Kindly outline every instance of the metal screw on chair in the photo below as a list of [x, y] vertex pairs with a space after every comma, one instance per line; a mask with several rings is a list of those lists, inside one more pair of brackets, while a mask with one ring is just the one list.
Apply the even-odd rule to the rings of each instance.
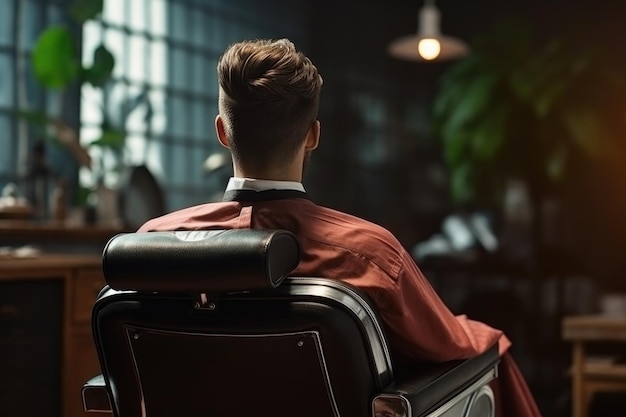
[[298, 346], [301, 347], [304, 345], [304, 341], [303, 340], [299, 340], [297, 343]]
[[133, 334], [133, 338], [134, 340], [138, 340], [139, 338], [140, 337], [138, 332], [134, 332]]

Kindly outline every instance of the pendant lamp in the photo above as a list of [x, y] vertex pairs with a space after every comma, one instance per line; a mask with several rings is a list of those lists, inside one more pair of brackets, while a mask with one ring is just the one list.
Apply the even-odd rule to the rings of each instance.
[[435, 5], [434, 0], [426, 0], [424, 6], [419, 10], [418, 17], [418, 21], [419, 25], [417, 34], [405, 36], [397, 39], [390, 43], [388, 47], [388, 53], [397, 58], [414, 61], [428, 62], [449, 60], [459, 58], [465, 55], [469, 52], [469, 47], [465, 42], [459, 39], [441, 34], [440, 29], [440, 13]]

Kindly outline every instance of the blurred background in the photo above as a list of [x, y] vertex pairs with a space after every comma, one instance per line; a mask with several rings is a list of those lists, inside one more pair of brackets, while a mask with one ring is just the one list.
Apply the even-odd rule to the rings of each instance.
[[[569, 345], [560, 339], [560, 320], [564, 315], [600, 312], [605, 296], [626, 293], [624, 243], [626, 239], [626, 168], [622, 161], [626, 147], [626, 3], [608, 0], [411, 1], [243, 0], [0, 0], [0, 189], [4, 190], [0, 213], [34, 222], [58, 221], [102, 225], [129, 231], [150, 217], [183, 207], [218, 199], [232, 170], [215, 138], [213, 123], [217, 110], [216, 61], [228, 44], [248, 38], [289, 38], [314, 61], [324, 79], [320, 113], [322, 141], [305, 176], [305, 187], [316, 202], [380, 223], [394, 233], [415, 258], [451, 309], [504, 329], [514, 341], [513, 352], [546, 416], [570, 415]], [[390, 53], [390, 45], [399, 38], [425, 32], [417, 17], [424, 5], [438, 8], [440, 33], [468, 44], [465, 52], [447, 58], [444, 43], [440, 55], [431, 60], [398, 58]], [[595, 399], [590, 413], [623, 410], [619, 398]]]

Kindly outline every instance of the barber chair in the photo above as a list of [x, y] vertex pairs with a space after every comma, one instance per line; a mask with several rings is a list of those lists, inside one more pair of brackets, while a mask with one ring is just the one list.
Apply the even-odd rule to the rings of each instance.
[[415, 367], [415, 374], [402, 379], [394, 377], [393, 362], [382, 324], [370, 302], [356, 289], [342, 282], [323, 278], [287, 277], [299, 263], [300, 248], [295, 236], [286, 230], [238, 230], [182, 231], [120, 234], [109, 241], [103, 253], [103, 270], [107, 284], [98, 295], [92, 314], [93, 335], [103, 374], [85, 383], [82, 392], [84, 410], [92, 412], [112, 412], [116, 417], [205, 416], [238, 416], [393, 417], [406, 416], [493, 417], [494, 401], [488, 382], [496, 377], [498, 357], [497, 346], [476, 358], [440, 364], [426, 364]]

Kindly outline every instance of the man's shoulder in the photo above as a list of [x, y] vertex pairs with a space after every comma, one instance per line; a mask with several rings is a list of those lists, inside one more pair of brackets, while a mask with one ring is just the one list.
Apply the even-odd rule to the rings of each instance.
[[144, 223], [138, 230], [138, 232], [174, 230], [181, 229], [190, 229], [208, 227], [209, 225], [205, 224], [207, 220], [215, 220], [218, 218], [217, 213], [221, 217], [227, 216], [225, 212], [230, 211], [237, 213], [236, 203], [230, 202], [216, 202], [214, 203], [206, 203], [179, 209], [149, 220]]
[[373, 222], [352, 214], [322, 206], [315, 206], [315, 217], [319, 222], [312, 222], [311, 228], [317, 228], [313, 233], [307, 234], [308, 238], [317, 239], [321, 244], [337, 246], [375, 263], [398, 263], [405, 253], [405, 249], [395, 236], [386, 228]]
[[318, 205], [318, 214], [322, 219], [335, 225], [341, 229], [348, 229], [352, 230], [357, 229], [362, 232], [369, 234], [373, 234], [381, 236], [391, 240], [396, 240], [392, 233], [384, 227], [367, 219], [342, 211]]

